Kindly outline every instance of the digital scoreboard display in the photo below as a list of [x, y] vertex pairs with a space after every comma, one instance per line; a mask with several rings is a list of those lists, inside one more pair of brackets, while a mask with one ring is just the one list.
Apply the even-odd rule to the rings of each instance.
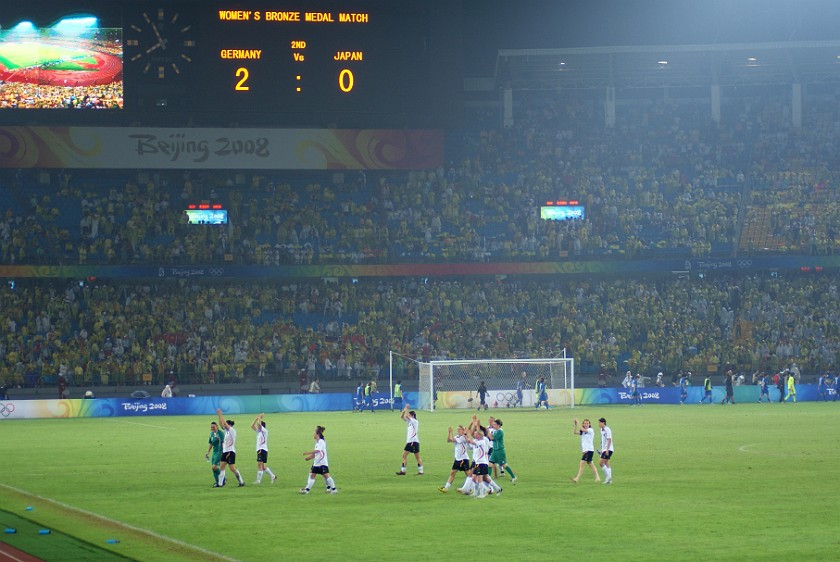
[[585, 207], [576, 200], [557, 200], [555, 201], [548, 201], [540, 207], [540, 218], [544, 220], [582, 220], [586, 218]]
[[184, 212], [187, 218], [189, 224], [206, 225], [224, 225], [228, 224], [228, 212], [219, 204], [190, 204]]
[[[168, 1], [49, 0], [28, 5], [20, 3], [0, 14], [0, 81], [26, 91], [29, 101], [14, 107], [48, 108], [42, 101], [48, 91], [55, 97], [86, 96], [86, 91], [59, 91], [67, 86], [96, 86], [110, 98], [97, 107], [124, 110], [125, 115], [191, 114], [202, 125], [236, 124], [335, 127], [442, 127], [460, 116], [462, 77], [458, 39], [460, 3], [441, 0], [257, 0], [244, 2]], [[55, 31], [60, 22], [88, 22], [86, 33]], [[81, 102], [59, 104], [53, 107], [77, 108]], [[20, 40], [30, 24], [37, 31]]]

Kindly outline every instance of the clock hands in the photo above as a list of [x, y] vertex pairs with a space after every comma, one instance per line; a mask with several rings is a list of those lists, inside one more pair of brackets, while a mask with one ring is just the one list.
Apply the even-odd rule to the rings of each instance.
[[153, 21], [149, 20], [150, 25], [153, 32], [158, 40], [158, 43], [154, 46], [155, 48], [159, 47], [165, 51], [166, 47], [167, 40], [163, 38], [157, 26]]

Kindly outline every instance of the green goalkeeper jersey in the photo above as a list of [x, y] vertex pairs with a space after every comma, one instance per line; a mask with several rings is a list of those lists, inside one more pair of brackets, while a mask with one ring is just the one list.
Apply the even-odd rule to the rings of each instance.
[[224, 432], [220, 430], [215, 431], [217, 432], [211, 432], [208, 443], [212, 446], [212, 451], [214, 455], [221, 454], [223, 445], [224, 437]]
[[494, 453], [497, 451], [504, 452], [505, 445], [504, 444], [504, 431], [500, 428], [493, 433], [492, 446]]

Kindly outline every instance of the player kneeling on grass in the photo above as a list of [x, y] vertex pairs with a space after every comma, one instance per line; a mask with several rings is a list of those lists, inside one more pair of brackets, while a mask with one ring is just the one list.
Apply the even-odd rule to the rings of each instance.
[[469, 456], [467, 450], [466, 430], [461, 424], [457, 428], [457, 433], [453, 435], [453, 427], [448, 427], [448, 433], [447, 442], [454, 443], [454, 460], [450, 474], [448, 479], [444, 486], [437, 489], [441, 492], [446, 493], [451, 486], [457, 473], [463, 472], [470, 478], [470, 465]]
[[589, 466], [592, 470], [594, 474], [596, 483], [600, 481], [597, 469], [592, 461], [594, 456], [594, 430], [589, 419], [584, 419], [580, 426], [577, 418], [574, 418], [573, 434], [580, 435], [581, 441], [582, 456], [579, 466], [579, 470], [576, 476], [570, 480], [576, 483], [579, 481], [585, 466]]
[[327, 452], [327, 446], [323, 435], [326, 428], [321, 426], [317, 426], [314, 433], [315, 445], [314, 450], [303, 453], [306, 460], [312, 460], [313, 462], [307, 482], [306, 487], [299, 490], [301, 494], [308, 494], [314, 484], [318, 474], [323, 475], [327, 493], [336, 494], [337, 490], [335, 483], [329, 472]]

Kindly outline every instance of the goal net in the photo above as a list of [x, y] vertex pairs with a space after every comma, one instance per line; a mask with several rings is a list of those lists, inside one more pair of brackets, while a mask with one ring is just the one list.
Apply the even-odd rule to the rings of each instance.
[[419, 363], [419, 408], [433, 410], [440, 408], [477, 408], [481, 405], [480, 387], [486, 388], [485, 399], [486, 408], [536, 407], [540, 400], [537, 392], [541, 379], [544, 383], [548, 407], [574, 407], [574, 358], [552, 358], [546, 359], [440, 360]]

